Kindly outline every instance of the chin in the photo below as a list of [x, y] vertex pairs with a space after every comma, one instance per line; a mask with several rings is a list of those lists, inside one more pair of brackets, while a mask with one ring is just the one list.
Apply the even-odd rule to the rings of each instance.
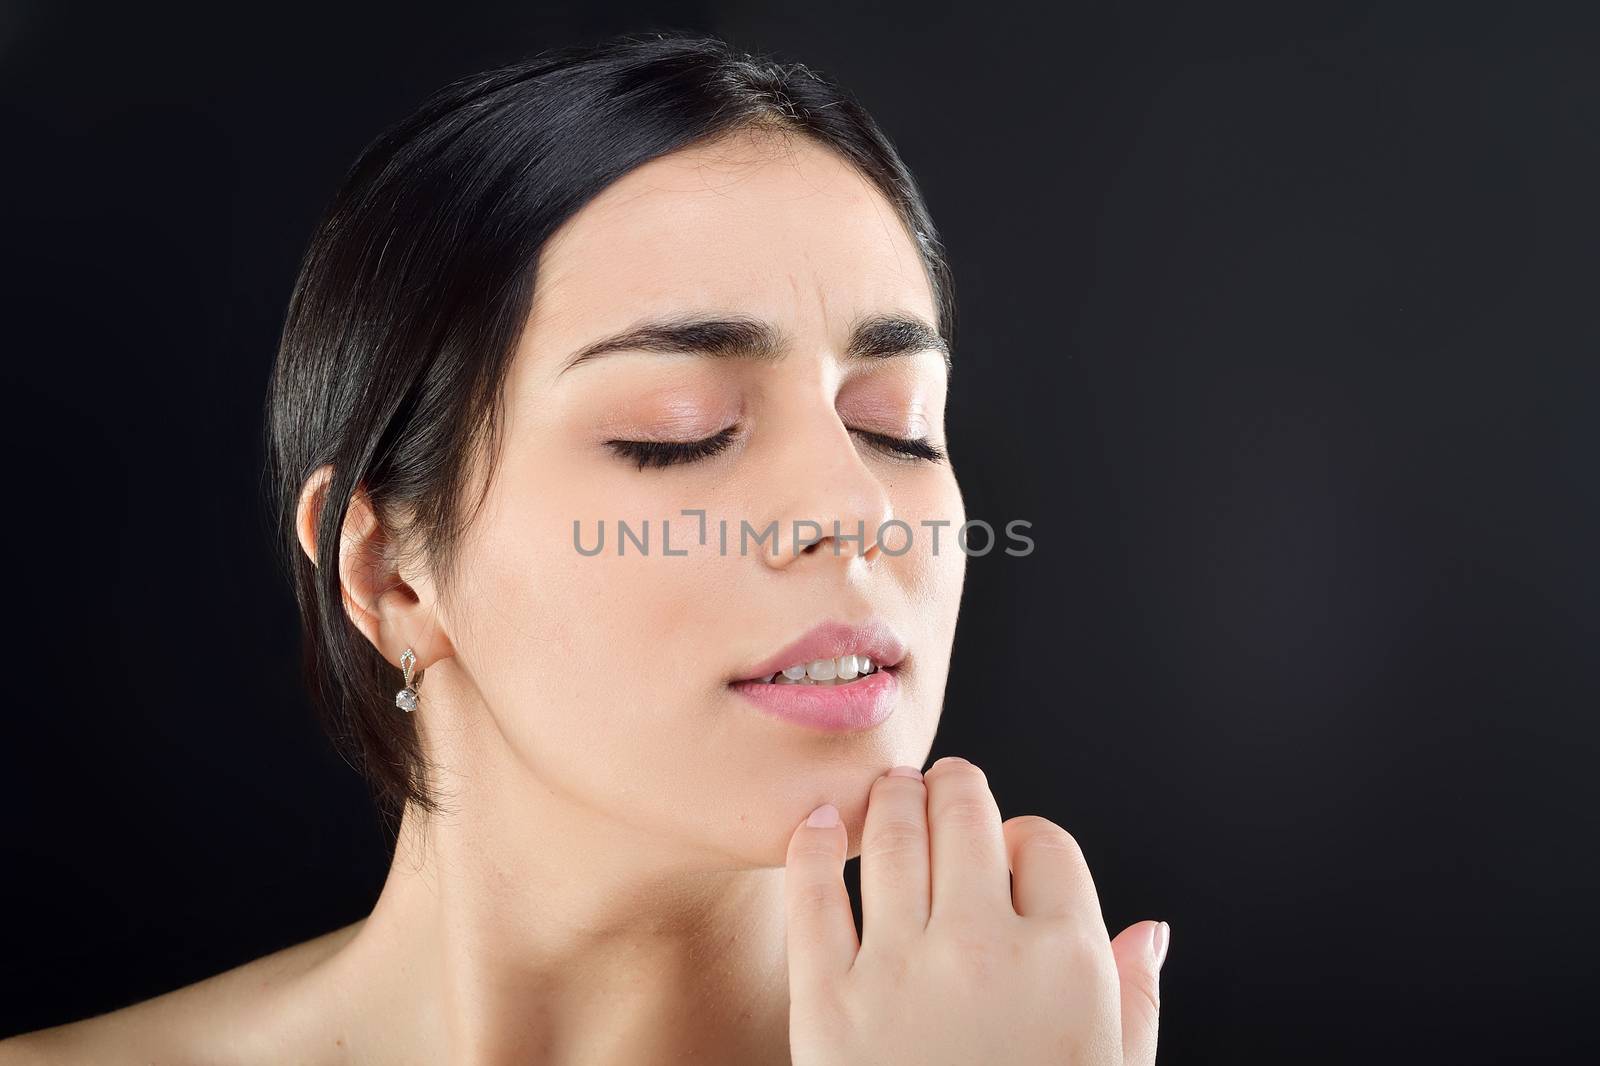
[[[830, 802], [838, 808], [850, 840], [848, 858], [857, 856], [872, 783], [894, 763], [881, 763], [877, 758], [859, 758], [850, 763], [834, 762], [822, 767], [794, 767], [770, 788], [753, 790], [744, 797], [727, 799], [726, 803], [713, 802], [707, 822], [693, 828], [689, 834], [707, 850], [748, 869], [785, 867], [789, 842], [796, 829], [817, 806]], [[920, 765], [919, 759], [907, 758], [901, 764]]]

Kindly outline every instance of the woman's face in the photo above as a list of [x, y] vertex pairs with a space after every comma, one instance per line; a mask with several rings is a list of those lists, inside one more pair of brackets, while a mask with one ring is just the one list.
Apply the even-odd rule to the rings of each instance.
[[[903, 328], [870, 334], [867, 352], [851, 352], [852, 330], [875, 319], [907, 319], [935, 333], [935, 302], [915, 245], [886, 199], [852, 167], [818, 144], [745, 135], [659, 159], [626, 175], [578, 213], [547, 245], [538, 265], [533, 308], [506, 384], [504, 436], [488, 497], [461, 550], [456, 582], [439, 613], [456, 653], [448, 672], [476, 689], [495, 725], [499, 772], [642, 831], [666, 847], [754, 865], [781, 865], [791, 830], [817, 803], [832, 802], [859, 828], [871, 779], [891, 766], [925, 761], [939, 717], [965, 569], [954, 535], [966, 516], [950, 463], [890, 452], [867, 434], [944, 446], [945, 356]], [[733, 685], [822, 623], [876, 623], [904, 645], [905, 656], [881, 687], [887, 718], [830, 729], [780, 716]], [[743, 329], [707, 329], [654, 346], [632, 342], [569, 365], [579, 351], [642, 325], [702, 318], [740, 323]], [[714, 438], [726, 446], [685, 462], [642, 468], [616, 441], [699, 442]], [[772, 343], [764, 355], [743, 349], [765, 329]], [[793, 522], [803, 540], [823, 537], [810, 551], [795, 552]], [[649, 547], [619, 542], [619, 520]], [[846, 535], [865, 529], [865, 541], [834, 541], [834, 521]], [[816, 701], [823, 713], [846, 704], [830, 695]], [[775, 521], [778, 538], [755, 539]]]

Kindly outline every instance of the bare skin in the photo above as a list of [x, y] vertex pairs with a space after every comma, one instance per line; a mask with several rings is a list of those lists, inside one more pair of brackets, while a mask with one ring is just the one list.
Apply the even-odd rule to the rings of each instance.
[[[392, 664], [412, 647], [426, 676], [416, 717], [448, 809], [427, 819], [408, 809], [392, 868], [368, 919], [132, 1008], [0, 1043], [0, 1062], [502, 1064], [1015, 1062], [1153, 1063], [1158, 942], [1153, 921], [1108, 938], [1083, 858], [1065, 831], [1039, 817], [1001, 819], [983, 775], [958, 759], [887, 778], [889, 768], [922, 766], [939, 723], [966, 557], [924, 537], [899, 556], [872, 540], [794, 552], [790, 522], [964, 521], [953, 464], [884, 455], [860, 431], [944, 446], [945, 363], [932, 349], [877, 359], [847, 358], [844, 343], [861, 316], [891, 314], [935, 322], [932, 293], [909, 235], [871, 184], [823, 147], [751, 134], [658, 159], [625, 176], [585, 207], [543, 250], [531, 316], [506, 383], [506, 430], [486, 501], [450, 574], [392, 537], [358, 497], [337, 562], [352, 620]], [[890, 623], [907, 645], [894, 714], [871, 729], [827, 735], [758, 710], [728, 684], [818, 622], [870, 617]], [[787, 341], [780, 359], [755, 361], [623, 350], [566, 369], [573, 352], [646, 319], [694, 312], [770, 322]], [[722, 555], [672, 527], [686, 558], [574, 552], [573, 522], [676, 519], [682, 507], [781, 529], [769, 549]], [[642, 470], [610, 449], [610, 440], [700, 441], [736, 424], [740, 433], [728, 451], [671, 468]], [[860, 853], [866, 923], [857, 944], [840, 868]], [[298, 519], [308, 555], [326, 471], [308, 481]], [[840, 826], [804, 825], [819, 804], [837, 807]]]

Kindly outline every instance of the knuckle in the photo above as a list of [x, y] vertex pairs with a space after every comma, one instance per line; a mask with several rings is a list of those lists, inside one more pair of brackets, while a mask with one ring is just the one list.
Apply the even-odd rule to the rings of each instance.
[[1077, 923], [1060, 922], [1050, 924], [1046, 929], [1047, 934], [1044, 939], [1053, 955], [1058, 958], [1065, 958], [1074, 969], [1111, 975], [1114, 979], [1116, 969], [1115, 957], [1111, 951], [1109, 941], [1103, 932], [1098, 933]]
[[1024, 962], [1027, 946], [994, 923], [964, 917], [944, 920], [937, 926], [936, 951], [939, 966], [946, 974], [960, 980], [983, 982], [1000, 974], [1017, 972]]
[[938, 953], [941, 969], [946, 973], [983, 980], [992, 974], [999, 964], [995, 944], [979, 936], [952, 936], [945, 939]]
[[863, 851], [876, 855], [890, 855], [920, 849], [925, 846], [928, 838], [927, 828], [921, 820], [907, 816], [887, 816], [877, 821], [870, 823], [863, 839]]
[[986, 826], [994, 815], [992, 805], [983, 799], [962, 796], [950, 799], [940, 804], [933, 816], [935, 820], [947, 826], [974, 828]]
[[791, 910], [797, 915], [812, 915], [824, 912], [832, 908], [835, 902], [836, 895], [833, 885], [828, 881], [815, 880], [800, 882], [791, 888]]
[[909, 955], [904, 953], [894, 953], [881, 962], [880, 971], [894, 989], [899, 990], [909, 987], [913, 982], [915, 975], [913, 961]]
[[1147, 1020], [1158, 1020], [1160, 1012], [1158, 979], [1145, 972], [1128, 979], [1127, 983], [1134, 992]]
[[916, 983], [929, 964], [928, 958], [902, 940], [888, 940], [868, 934], [862, 941], [857, 960], [852, 972], [864, 975], [864, 979], [897, 990], [908, 988]]
[[1017, 831], [1022, 831], [1028, 833], [1053, 829], [1061, 829], [1059, 825], [1041, 815], [1033, 814], [1022, 814], [1013, 816], [1005, 820], [1005, 825]]
[[1068, 831], [1054, 822], [1039, 816], [1020, 816], [1010, 821], [1020, 823], [1017, 827], [1021, 834], [1018, 843], [1020, 847], [1047, 849], [1063, 852], [1080, 862], [1084, 861], [1082, 849], [1074, 836]]
[[837, 850], [833, 842], [797, 841], [790, 846], [789, 864], [813, 865], [837, 861]]

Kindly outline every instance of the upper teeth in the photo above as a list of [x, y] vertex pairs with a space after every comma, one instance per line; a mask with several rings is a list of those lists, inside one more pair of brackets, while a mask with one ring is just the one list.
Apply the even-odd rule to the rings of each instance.
[[847, 654], [836, 658], [820, 659], [787, 667], [778, 674], [756, 680], [772, 683], [787, 684], [837, 681], [848, 681], [874, 672], [876, 668], [867, 655]]

